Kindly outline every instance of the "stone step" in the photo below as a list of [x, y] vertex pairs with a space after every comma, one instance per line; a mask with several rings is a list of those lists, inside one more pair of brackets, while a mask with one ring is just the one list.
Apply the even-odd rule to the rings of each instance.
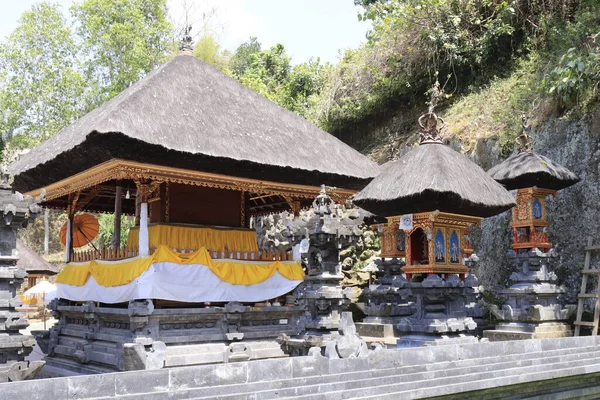
[[[462, 374], [453, 372], [452, 376], [442, 377], [434, 376], [424, 379], [413, 380], [409, 382], [395, 383], [388, 378], [371, 380], [369, 382], [361, 381], [351, 383], [345, 382], [320, 386], [306, 394], [296, 388], [294, 393], [279, 391], [277, 398], [324, 400], [361, 399], [375, 398], [380, 399], [416, 399], [470, 391], [519, 383], [526, 381], [543, 380], [555, 377], [590, 373], [600, 371], [600, 359], [596, 354], [596, 357], [549, 364], [542, 364], [538, 363], [525, 367], [521, 366], [484, 372], [477, 372]], [[271, 398], [262, 396], [260, 392], [255, 394], [255, 399]], [[337, 390], [328, 390], [337, 386]]]
[[[419, 365], [406, 365], [393, 368], [374, 369], [355, 372], [345, 372], [341, 369], [339, 373], [282, 380], [269, 380], [262, 382], [224, 386], [209, 388], [198, 388], [193, 390], [193, 398], [213, 398], [217, 392], [220, 398], [237, 398], [245, 393], [255, 393], [258, 398], [274, 398], [282, 396], [295, 396], [314, 392], [315, 388], [324, 388], [324, 385], [334, 385], [349, 382], [349, 386], [359, 385], [358, 387], [371, 383], [376, 386], [386, 379], [393, 383], [400, 377], [413, 381], [433, 379], [435, 377], [449, 376], [477, 372], [506, 369], [517, 364], [524, 366], [538, 365], [546, 363], [565, 362], [587, 358], [600, 357], [600, 348], [593, 346], [581, 348], [571, 348], [519, 354], [502, 355], [493, 357], [473, 358], [453, 361]], [[354, 359], [347, 362], [366, 362], [365, 359]]]
[[[135, 371], [5, 383], [0, 390], [5, 397], [14, 400], [30, 400], [35, 398], [122, 399], [137, 400], [199, 398], [250, 399], [291, 397], [316, 398], [374, 397], [409, 398], [443, 395], [449, 386], [458, 393], [465, 391], [523, 383], [536, 395], [547, 388], [554, 393], [562, 389], [561, 382], [566, 382], [576, 389], [600, 384], [600, 337], [573, 337], [565, 338], [457, 345], [441, 345], [424, 348], [389, 350], [382, 349], [371, 353], [367, 358], [330, 360], [320, 356], [286, 358], [142, 371]], [[567, 378], [549, 382], [554, 376]], [[512, 386], [509, 390], [520, 390], [523, 386]]]
[[[569, 366], [565, 368], [530, 372], [522, 374], [479, 380], [457, 383], [450, 383], [442, 386], [436, 383], [426, 388], [420, 388], [416, 390], [396, 392], [392, 391], [376, 395], [377, 399], [385, 400], [406, 399], [421, 399], [460, 393], [464, 393], [464, 398], [475, 398], [469, 396], [469, 392], [506, 386], [520, 384], [525, 382], [544, 381], [550, 379], [561, 378], [571, 376], [596, 373], [600, 372], [600, 363], [590, 364], [583, 364], [585, 365]], [[536, 399], [554, 399], [567, 398], [572, 399], [572, 396], [566, 397], [560, 397], [555, 394], [550, 395], [535, 396]], [[597, 399], [598, 388], [594, 386], [593, 390], [594, 394], [590, 397], [575, 397], [579, 399]], [[354, 399], [371, 399], [374, 397], [370, 394], [362, 397], [354, 397]], [[500, 399], [503, 394], [498, 394], [494, 399]]]
[[[520, 376], [527, 372], [540, 371], [551, 371], [557, 369], [587, 365], [600, 365], [600, 352], [596, 352], [593, 357], [585, 358], [579, 355], [573, 360], [561, 360], [555, 363], [549, 363], [544, 359], [521, 361], [495, 364], [489, 366], [475, 366], [464, 368], [444, 369], [432, 372], [409, 374], [404, 375], [364, 379], [323, 384], [311, 387], [300, 387], [289, 390], [281, 390], [275, 395], [260, 392], [256, 393], [256, 399], [285, 398], [307, 399], [325, 393], [327, 399], [345, 399], [366, 396], [370, 397], [395, 392], [407, 392], [425, 387], [439, 386], [443, 387], [447, 385], [510, 376]], [[395, 398], [415, 398], [410, 396], [401, 396]], [[399, 378], [406, 382], [398, 383]]]

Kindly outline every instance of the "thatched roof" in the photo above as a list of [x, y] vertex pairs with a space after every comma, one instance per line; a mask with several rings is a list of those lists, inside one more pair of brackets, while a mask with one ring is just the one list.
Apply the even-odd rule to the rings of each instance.
[[17, 240], [16, 248], [19, 254], [19, 259], [17, 262], [17, 267], [22, 269], [29, 273], [37, 273], [41, 274], [54, 275], [59, 272], [56, 267], [41, 257], [28, 246], [24, 244], [21, 240]]
[[534, 153], [530, 151], [525, 151], [513, 155], [501, 163], [490, 169], [488, 173], [493, 179], [503, 184], [506, 188], [510, 190], [535, 186], [541, 188], [559, 190], [570, 186], [576, 183], [580, 180], [575, 174], [566, 168], [554, 162], [548, 158]]
[[15, 177], [15, 188], [22, 191], [32, 190], [67, 177], [112, 158], [120, 158], [252, 178], [294, 183], [318, 185], [323, 183], [349, 188], [361, 188], [380, 171], [376, 164], [349, 146], [300, 117], [282, 108], [195, 57], [181, 55], [173, 58], [143, 79], [64, 129], [11, 165], [10, 171]]
[[418, 146], [397, 160], [386, 163], [382, 168], [382, 172], [368, 185], [356, 195], [353, 201], [358, 206], [381, 216], [392, 216], [437, 210], [457, 214], [486, 217], [500, 213], [515, 206], [513, 196], [503, 187], [492, 179], [478, 166], [463, 155], [442, 144], [432, 143]]

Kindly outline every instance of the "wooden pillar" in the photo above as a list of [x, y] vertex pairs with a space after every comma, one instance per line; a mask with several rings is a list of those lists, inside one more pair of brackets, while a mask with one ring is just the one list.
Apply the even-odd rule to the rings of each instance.
[[248, 227], [247, 220], [247, 212], [246, 197], [246, 193], [243, 189], [240, 193], [241, 193], [240, 200], [240, 226], [243, 228]]
[[67, 210], [68, 219], [67, 224], [67, 230], [65, 244], [65, 262], [70, 262], [72, 258], [73, 248], [73, 222], [75, 214], [77, 211], [77, 205], [81, 192], [76, 192], [78, 193], [70, 194], [68, 199], [69, 203]]
[[73, 249], [73, 223], [74, 215], [70, 213], [68, 218], [67, 225], [67, 229], [65, 245], [65, 262], [68, 263], [71, 261]]
[[111, 242], [111, 247], [115, 249], [119, 249], [121, 245], [121, 225], [122, 203], [122, 187], [120, 183], [121, 182], [117, 182], [115, 198], [114, 209], [114, 225], [113, 234]]

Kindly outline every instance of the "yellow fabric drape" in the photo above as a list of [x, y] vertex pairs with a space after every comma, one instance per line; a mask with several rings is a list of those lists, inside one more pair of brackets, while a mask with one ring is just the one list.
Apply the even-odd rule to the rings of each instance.
[[162, 262], [169, 262], [184, 265], [201, 265], [206, 266], [223, 281], [231, 284], [242, 285], [250, 285], [259, 283], [268, 279], [278, 272], [288, 280], [302, 280], [305, 275], [299, 262], [268, 262], [237, 260], [212, 260], [207, 250], [203, 248], [188, 254], [177, 253], [166, 246], [160, 246], [150, 257], [128, 259], [114, 262], [102, 261], [92, 261], [88, 263], [70, 263], [57, 275], [56, 282], [76, 286], [83, 286], [91, 274], [100, 285], [108, 287], [124, 285], [134, 280], [149, 268], [153, 263]]
[[[254, 252], [258, 251], [256, 232], [253, 230], [229, 229], [222, 229], [206, 227], [190, 227], [160, 224], [149, 226], [148, 230], [149, 238], [149, 246], [157, 248], [161, 245], [165, 245], [171, 248], [180, 249], [198, 249], [202, 247], [215, 251], [225, 251]], [[130, 250], [137, 248], [139, 240], [139, 227], [130, 229], [127, 242], [127, 248]]]

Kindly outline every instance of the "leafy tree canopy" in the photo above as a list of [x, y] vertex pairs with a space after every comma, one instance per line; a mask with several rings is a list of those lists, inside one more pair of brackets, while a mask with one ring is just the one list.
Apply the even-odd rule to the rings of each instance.
[[95, 103], [98, 104], [116, 95], [151, 71], [157, 66], [165, 62], [174, 49], [172, 33], [173, 28], [167, 17], [166, 0], [85, 0], [72, 6], [71, 11], [77, 23], [77, 33], [81, 37], [86, 71], [90, 80], [98, 86], [99, 93]]
[[249, 69], [253, 61], [253, 56], [261, 51], [261, 44], [257, 41], [257, 37], [250, 37], [248, 41], [242, 44], [237, 48], [230, 61], [230, 68], [233, 75], [239, 79], [239, 78], [243, 76], [247, 69]]
[[61, 128], [80, 116], [86, 105], [81, 101], [86, 95], [86, 81], [82, 73], [77, 55], [77, 47], [70, 28], [58, 5], [44, 2], [33, 6], [31, 10], [22, 14], [18, 26], [5, 42], [0, 44], [0, 129], [3, 141], [10, 140], [12, 146], [18, 148], [31, 147], [48, 138]]
[[227, 71], [229, 60], [231, 56], [229, 52], [221, 50], [220, 46], [215, 39], [213, 35], [207, 34], [200, 38], [194, 47], [194, 56], [214, 66], [223, 71]]

